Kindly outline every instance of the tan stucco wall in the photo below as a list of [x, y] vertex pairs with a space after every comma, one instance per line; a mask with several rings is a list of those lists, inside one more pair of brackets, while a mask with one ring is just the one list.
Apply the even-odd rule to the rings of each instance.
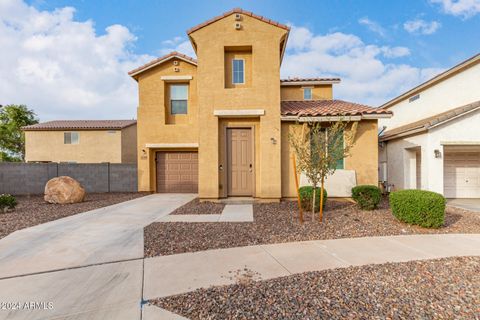
[[357, 175], [357, 185], [378, 185], [378, 129], [377, 120], [363, 120], [359, 122], [355, 139], [355, 144], [350, 152], [350, 156], [345, 159], [345, 169], [355, 170]]
[[[137, 110], [138, 117], [137, 122], [138, 175], [139, 191], [155, 191], [155, 163], [154, 159], [155, 153], [146, 149], [146, 144], [157, 143], [198, 143], [198, 134], [197, 83], [196, 66], [179, 59], [172, 59], [143, 73], [138, 77], [139, 95], [139, 106]], [[189, 83], [188, 115], [180, 115], [170, 116], [170, 107], [168, 101], [168, 85], [171, 83]], [[189, 76], [194, 77], [190, 80], [184, 81], [166, 81], [161, 79], [162, 76]], [[178, 61], [179, 72], [174, 71], [174, 61]]]
[[[351, 150], [350, 156], [345, 159], [345, 169], [356, 171], [357, 185], [364, 184], [378, 185], [378, 149], [377, 126], [377, 120], [363, 120], [359, 122], [355, 139], [355, 144]], [[298, 135], [301, 131], [301, 125], [293, 122], [282, 122], [282, 197], [296, 197], [294, 174], [292, 161], [293, 149], [290, 145], [288, 138], [290, 133]]]
[[137, 125], [132, 125], [121, 130], [121, 151], [122, 163], [137, 163]]
[[80, 163], [94, 163], [105, 162], [118, 163], [122, 162], [121, 141], [122, 135], [120, 130], [106, 131], [108, 130], [96, 131], [89, 131], [73, 130], [79, 133], [79, 144], [64, 144], [64, 133], [69, 131], [25, 131], [26, 145], [26, 162], [42, 161], [61, 162], [73, 161]]
[[303, 100], [303, 87], [312, 87], [312, 100], [330, 100], [333, 98], [333, 94], [332, 85], [328, 83], [328, 85], [302, 86], [281, 86], [281, 101]]
[[[256, 196], [262, 198], [281, 198], [281, 164], [280, 147], [281, 143], [280, 126], [280, 44], [287, 31], [242, 14], [242, 30], [235, 30], [235, 15], [231, 15], [189, 34], [197, 46], [198, 68], [198, 104], [201, 111], [199, 118], [202, 128], [199, 133], [199, 197], [204, 198], [218, 198], [220, 194], [219, 186], [220, 178], [218, 167], [219, 163], [219, 119], [213, 115], [214, 109], [265, 109], [265, 115], [260, 117], [258, 150], [259, 166], [256, 176]], [[225, 69], [224, 56], [225, 48], [234, 46], [252, 46], [252, 82], [250, 87], [225, 88]], [[271, 138], [275, 139], [278, 144], [272, 144]]]

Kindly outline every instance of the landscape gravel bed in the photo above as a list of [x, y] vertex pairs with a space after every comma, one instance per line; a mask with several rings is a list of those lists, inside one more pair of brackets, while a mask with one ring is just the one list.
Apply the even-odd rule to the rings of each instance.
[[433, 260], [380, 264], [304, 273], [265, 281], [243, 281], [238, 284], [200, 289], [189, 293], [153, 300], [152, 304], [191, 319], [380, 319], [480, 319], [480, 257], [458, 257]]
[[397, 220], [391, 213], [386, 200], [383, 201], [379, 209], [371, 211], [365, 211], [358, 209], [356, 205], [349, 202], [344, 202], [328, 200], [324, 215], [324, 221], [320, 223], [316, 221], [310, 221], [310, 213], [305, 213], [306, 223], [299, 224], [297, 203], [292, 201], [264, 204], [254, 204], [254, 222], [221, 222], [199, 223], [169, 222], [156, 222], [146, 227], [144, 234], [144, 252], [147, 257], [222, 248], [273, 243], [354, 237], [439, 233], [480, 233], [480, 218], [479, 214], [453, 208], [447, 208], [445, 225], [438, 229], [429, 229], [408, 225]]
[[170, 215], [183, 215], [204, 214], [221, 214], [225, 206], [225, 204], [206, 201], [200, 202], [198, 198], [195, 199], [180, 207], [173, 211]]
[[60, 205], [61, 204], [49, 204], [43, 200], [43, 195], [23, 196], [16, 196], [18, 204], [15, 210], [4, 214], [0, 212], [0, 239], [15, 231], [61, 218], [83, 212], [111, 205], [147, 195], [148, 193], [90, 193], [86, 195], [85, 201], [80, 203]]

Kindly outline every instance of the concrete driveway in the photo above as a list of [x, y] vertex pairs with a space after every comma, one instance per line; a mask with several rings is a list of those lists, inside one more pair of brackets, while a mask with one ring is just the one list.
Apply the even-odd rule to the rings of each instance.
[[480, 213], [480, 199], [476, 198], [478, 199], [450, 199], [447, 201], [447, 205], [449, 206], [467, 210]]
[[107, 207], [83, 213], [18, 231], [0, 240], [0, 302], [37, 302], [37, 305], [19, 305], [22, 310], [0, 311], [0, 319], [140, 319], [142, 295], [143, 263], [143, 227], [167, 215], [172, 211], [195, 198], [195, 194], [155, 194]]

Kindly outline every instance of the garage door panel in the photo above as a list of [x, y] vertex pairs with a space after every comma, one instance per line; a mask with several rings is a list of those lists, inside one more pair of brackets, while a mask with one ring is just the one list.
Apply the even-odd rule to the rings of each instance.
[[444, 193], [447, 198], [476, 198], [480, 197], [480, 151], [462, 152], [445, 151], [444, 160]]
[[198, 156], [196, 152], [157, 152], [157, 192], [168, 193], [194, 193], [198, 192]]

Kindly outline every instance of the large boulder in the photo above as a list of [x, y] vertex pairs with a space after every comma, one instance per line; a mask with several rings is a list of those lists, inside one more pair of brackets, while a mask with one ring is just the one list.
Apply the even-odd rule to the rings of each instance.
[[67, 204], [81, 202], [85, 199], [85, 191], [78, 181], [70, 177], [66, 176], [59, 176], [48, 181], [45, 187], [45, 192], [44, 199], [46, 202], [58, 204]]

